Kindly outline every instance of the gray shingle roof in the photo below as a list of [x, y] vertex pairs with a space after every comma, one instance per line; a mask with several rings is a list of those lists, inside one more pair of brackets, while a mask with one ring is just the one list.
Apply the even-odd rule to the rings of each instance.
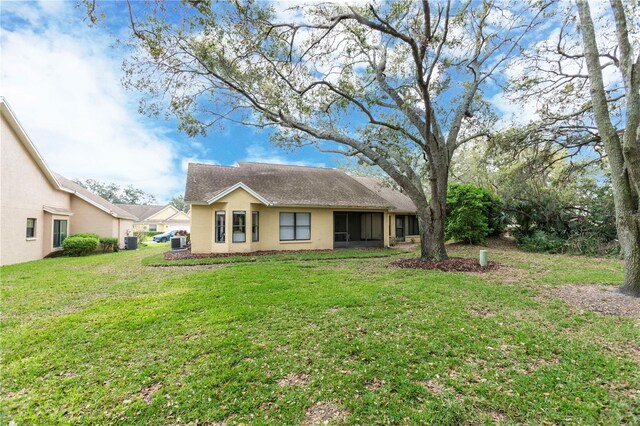
[[189, 203], [205, 203], [234, 185], [242, 183], [274, 205], [285, 206], [297, 206], [347, 208], [385, 209], [393, 207], [389, 202], [342, 171], [334, 169], [273, 164], [240, 162], [237, 166], [223, 166], [195, 163], [190, 163], [188, 167], [185, 195], [185, 201]]
[[89, 200], [95, 204], [100, 206], [107, 211], [111, 215], [118, 218], [129, 219], [135, 220], [135, 216], [117, 206], [87, 189], [57, 173], [54, 173], [55, 177], [63, 188], [75, 193], [80, 196]]
[[131, 214], [136, 217], [136, 222], [142, 222], [159, 212], [169, 205], [148, 205], [126, 204], [119, 204], [118, 202], [117, 206]]
[[399, 213], [410, 213], [415, 214], [416, 210], [416, 207], [412, 200], [405, 194], [387, 185], [381, 180], [375, 177], [366, 177], [354, 176], [354, 179], [358, 180], [359, 182], [386, 200], [394, 207], [391, 211]]

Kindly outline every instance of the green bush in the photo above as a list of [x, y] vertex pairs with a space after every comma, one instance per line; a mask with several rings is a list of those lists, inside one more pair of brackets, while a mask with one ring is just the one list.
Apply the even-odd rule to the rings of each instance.
[[91, 237], [72, 236], [67, 238], [63, 241], [63, 247], [65, 255], [72, 256], [83, 256], [88, 255], [92, 253], [97, 250], [98, 244], [98, 239]]
[[100, 239], [100, 236], [98, 234], [94, 233], [77, 233], [69, 235], [69, 238], [74, 237], [88, 238], [92, 238], [98, 240]]
[[143, 231], [134, 231], [134, 237], [135, 235], [138, 239], [138, 243], [142, 243], [143, 242], [147, 239], [149, 234], [147, 232]]
[[540, 252], [553, 254], [565, 252], [563, 251], [567, 243], [565, 239], [555, 234], [546, 232], [541, 230], [536, 230], [530, 235], [522, 235], [517, 238], [517, 245], [524, 250], [535, 252]]
[[152, 237], [156, 235], [158, 235], [163, 233], [165, 232], [159, 231], [150, 231], [146, 232], [146, 234], [148, 237]]
[[99, 240], [100, 247], [103, 253], [111, 251], [113, 252], [117, 252], [118, 250], [118, 238], [114, 237], [101, 237]]
[[562, 194], [552, 189], [540, 190], [532, 194], [522, 194], [520, 198], [507, 202], [507, 210], [513, 222], [512, 234], [515, 238], [518, 246], [526, 250], [550, 253], [567, 253], [606, 256], [619, 254], [620, 249], [617, 239], [613, 198], [607, 187], [602, 186], [584, 192], [582, 200], [577, 201], [572, 197], [564, 200]]
[[506, 222], [506, 218], [502, 210], [502, 203], [499, 198], [486, 189], [469, 184], [452, 184], [449, 188], [447, 194], [447, 219], [445, 227], [445, 238], [474, 244], [482, 243], [488, 235], [499, 235], [504, 229]]

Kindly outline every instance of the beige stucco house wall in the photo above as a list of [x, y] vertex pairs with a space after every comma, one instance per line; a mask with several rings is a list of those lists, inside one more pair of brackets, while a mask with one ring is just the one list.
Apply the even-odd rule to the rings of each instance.
[[[79, 232], [90, 232], [105, 236], [119, 237], [122, 244], [126, 230], [132, 228], [133, 222], [127, 215], [112, 204], [63, 177], [54, 173], [50, 170], [4, 99], [0, 98], [1, 125], [0, 130], [0, 266], [39, 259], [62, 247], [53, 247], [53, 229], [55, 220], [66, 221], [67, 235]], [[27, 219], [35, 219], [34, 237], [27, 237]]]
[[[19, 140], [26, 136], [17, 123], [12, 120], [3, 102], [1, 116], [0, 155], [0, 265], [9, 264], [39, 259], [53, 251], [51, 231], [53, 219], [69, 220], [69, 229], [71, 229], [72, 218], [68, 216], [55, 216], [43, 210], [43, 206], [49, 206], [61, 210], [70, 210], [71, 195], [54, 187], [55, 181], [44, 173], [38, 162], [45, 163], [35, 149], [29, 151], [29, 142]], [[36, 219], [35, 233], [34, 238], [26, 238], [26, 223], [28, 218]]]
[[73, 233], [96, 233], [101, 236], [106, 236], [117, 237], [122, 244], [124, 238], [127, 234], [127, 231], [133, 232], [133, 220], [114, 217], [110, 214], [98, 209], [94, 206], [74, 195], [71, 201], [71, 209], [73, 213], [74, 224]]

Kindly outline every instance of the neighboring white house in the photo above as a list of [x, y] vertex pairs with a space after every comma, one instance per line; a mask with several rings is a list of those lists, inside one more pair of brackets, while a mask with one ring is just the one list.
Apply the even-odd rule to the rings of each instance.
[[4, 99], [0, 98], [1, 125], [0, 142], [0, 265], [19, 263], [42, 258], [55, 251], [61, 250], [64, 239], [72, 233], [88, 232], [107, 237], [117, 237], [122, 245], [127, 231], [132, 231], [134, 216], [62, 176], [51, 171], [22, 127], [10, 107]]

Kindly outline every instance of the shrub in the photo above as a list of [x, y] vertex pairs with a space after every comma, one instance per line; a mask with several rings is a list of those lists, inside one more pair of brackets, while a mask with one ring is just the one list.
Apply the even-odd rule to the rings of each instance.
[[114, 237], [101, 237], [99, 240], [100, 247], [103, 253], [110, 251], [117, 252], [118, 250], [118, 238]]
[[530, 235], [519, 235], [517, 238], [517, 243], [519, 247], [525, 250], [535, 252], [541, 252], [553, 254], [562, 253], [566, 245], [566, 240], [555, 234], [546, 232], [541, 230], [536, 230]]
[[143, 242], [147, 239], [149, 234], [147, 232], [143, 231], [136, 231], [132, 234], [138, 238], [138, 243], [142, 243]]
[[156, 235], [162, 234], [164, 232], [160, 231], [149, 231], [145, 233], [148, 237], [152, 237]]
[[550, 253], [570, 253], [590, 255], [615, 255], [619, 253], [615, 223], [615, 207], [609, 189], [603, 186], [583, 192], [582, 199], [575, 200], [576, 197], [564, 197], [557, 191], [550, 189], [540, 190], [533, 194], [522, 194], [521, 198], [509, 202], [507, 209], [513, 220], [514, 227], [512, 232], [518, 246], [526, 250]]
[[77, 233], [69, 235], [69, 238], [74, 237], [88, 238], [92, 238], [98, 240], [100, 239], [99, 235], [95, 233]]
[[83, 237], [73, 236], [67, 238], [63, 241], [63, 245], [64, 253], [69, 256], [83, 256], [88, 255], [92, 253], [97, 249], [98, 245], [98, 239], [91, 237]]
[[447, 219], [445, 227], [445, 238], [474, 244], [483, 242], [488, 235], [498, 235], [504, 230], [506, 219], [503, 213], [501, 200], [496, 196], [486, 189], [469, 184], [452, 184], [449, 188], [447, 194]]

